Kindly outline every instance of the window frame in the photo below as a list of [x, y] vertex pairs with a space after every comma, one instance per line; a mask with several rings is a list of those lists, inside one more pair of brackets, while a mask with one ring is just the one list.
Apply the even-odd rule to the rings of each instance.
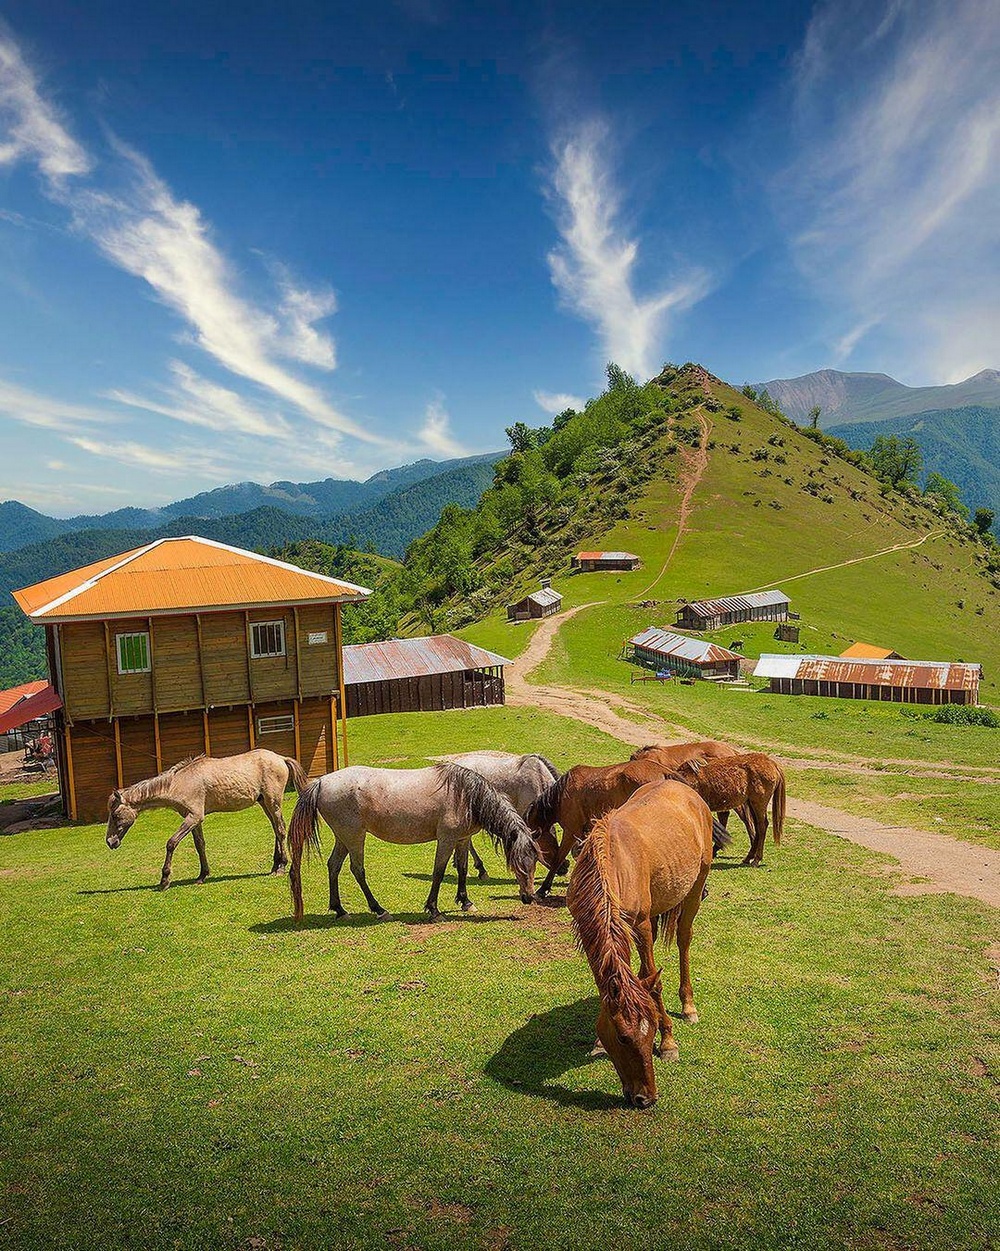
[[258, 716], [257, 721], [257, 733], [258, 737], [276, 733], [285, 733], [294, 732], [294, 714], [276, 714], [267, 716]]
[[[152, 661], [150, 631], [132, 631], [116, 633], [115, 638], [117, 670], [119, 676], [129, 676], [148, 673], [152, 672]], [[129, 641], [140, 638], [144, 640], [145, 664], [139, 667], [123, 667], [124, 656], [123, 649]]]
[[[287, 656], [287, 642], [284, 618], [250, 622], [250, 659], [275, 659]], [[258, 651], [258, 629], [276, 628], [280, 636], [280, 651]]]

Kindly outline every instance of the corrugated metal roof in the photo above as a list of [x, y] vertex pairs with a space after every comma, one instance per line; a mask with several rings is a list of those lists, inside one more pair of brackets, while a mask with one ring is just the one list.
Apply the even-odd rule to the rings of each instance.
[[980, 665], [961, 662], [941, 662], [875, 659], [848, 659], [814, 655], [795, 656], [767, 654], [761, 656], [755, 669], [754, 676], [771, 677], [928, 689], [974, 690], [981, 679], [982, 669]]
[[649, 627], [629, 640], [632, 644], [662, 655], [699, 663], [710, 663], [739, 660], [739, 655], [713, 643], [690, 638], [655, 627]]
[[366, 589], [251, 552], [195, 536], [158, 540], [148, 545], [14, 592], [14, 599], [33, 620], [52, 622], [89, 617], [139, 616], [158, 613], [315, 602], [355, 602], [371, 593]]
[[50, 685], [46, 679], [41, 679], [22, 684], [15, 687], [0, 691], [0, 715], [5, 713], [16, 704], [32, 695], [38, 693]]
[[543, 588], [532, 593], [525, 597], [528, 601], [532, 602], [541, 607], [549, 606], [561, 602], [563, 598], [561, 594], [552, 588]]
[[640, 558], [636, 554], [628, 552], [616, 551], [595, 551], [593, 552], [579, 552], [577, 555], [577, 560], [637, 560]]
[[841, 658], [852, 659], [888, 659], [897, 656], [893, 649], [888, 649], [861, 642], [856, 642], [846, 649], [840, 654]]
[[[48, 681], [40, 681], [0, 693], [0, 733], [4, 733], [62, 707], [62, 700]], [[27, 692], [11, 703], [4, 698], [19, 690]]]
[[344, 646], [343, 653], [345, 684], [352, 685], [362, 683], [502, 666], [511, 663], [508, 659], [450, 635], [441, 635]]
[[698, 616], [711, 617], [731, 612], [740, 612], [756, 608], [767, 607], [790, 602], [789, 597], [779, 590], [759, 591], [728, 597], [689, 602], [686, 606], [692, 608]]

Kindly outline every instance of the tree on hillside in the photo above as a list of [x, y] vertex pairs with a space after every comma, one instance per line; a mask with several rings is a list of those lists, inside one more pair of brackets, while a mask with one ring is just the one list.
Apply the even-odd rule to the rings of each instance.
[[895, 489], [915, 484], [923, 468], [923, 459], [919, 446], [911, 436], [901, 440], [897, 435], [882, 436], [876, 438], [868, 455], [875, 475]]
[[606, 372], [609, 392], [622, 391], [634, 391], [637, 387], [637, 382], [627, 372], [611, 360], [607, 365]]
[[529, 427], [522, 421], [518, 421], [505, 429], [506, 436], [514, 453], [523, 453], [531, 450], [537, 446], [536, 437], [536, 432]]
[[956, 484], [937, 472], [932, 472], [928, 476], [924, 489], [924, 495], [937, 501], [946, 511], [954, 513], [964, 520], [968, 519], [969, 511], [961, 498], [960, 490]]
[[993, 524], [995, 517], [994, 510], [987, 507], [980, 507], [975, 510], [973, 519], [973, 523], [979, 534], [985, 536], [990, 530]]
[[820, 405], [816, 405], [809, 409], [808, 413], [810, 428], [815, 429], [819, 429], [819, 419], [822, 411]]

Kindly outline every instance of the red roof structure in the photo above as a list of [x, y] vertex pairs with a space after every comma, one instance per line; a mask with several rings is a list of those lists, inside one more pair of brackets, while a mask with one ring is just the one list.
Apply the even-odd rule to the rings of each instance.
[[62, 706], [62, 701], [50, 683], [45, 680], [37, 680], [0, 692], [0, 734], [5, 733], [51, 712]]

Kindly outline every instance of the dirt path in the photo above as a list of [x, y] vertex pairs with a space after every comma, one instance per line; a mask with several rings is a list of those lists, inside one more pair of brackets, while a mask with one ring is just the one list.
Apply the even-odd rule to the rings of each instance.
[[[644, 589], [635, 595], [634, 599], [641, 600], [661, 581], [673, 558], [681, 538], [685, 532], [692, 508], [693, 495], [709, 464], [708, 445], [711, 423], [704, 413], [699, 412], [695, 414], [703, 435], [693, 454], [684, 456], [685, 464], [682, 482], [683, 488], [681, 500], [679, 505], [677, 531], [666, 558], [658, 574]], [[671, 429], [673, 420], [671, 415]]]
[[937, 530], [926, 534], [919, 539], [911, 542], [899, 543], [873, 553], [827, 566], [817, 568], [798, 574], [789, 576], [755, 588], [751, 588], [751, 592], [768, 589], [817, 574], [842, 568], [859, 563], [865, 562], [897, 551], [917, 548], [930, 539], [944, 535], [944, 530]]
[[[808, 800], [789, 799], [788, 816], [870, 849], [893, 857], [903, 872], [920, 880], [902, 883], [893, 889], [902, 894], [951, 893], [974, 898], [1000, 909], [1000, 852], [964, 842], [946, 835], [881, 823]], [[527, 683], [525, 676], [545, 659], [562, 624], [578, 613], [597, 604], [585, 604], [543, 621], [522, 656], [506, 669], [507, 704], [541, 708], [597, 728], [634, 747], [654, 741], [684, 740], [692, 732], [612, 694]], [[827, 767], [838, 771], [877, 772], [845, 762], [827, 762]], [[777, 757], [785, 767], [819, 767], [823, 762], [808, 763], [798, 759]], [[912, 772], [913, 776], [950, 777], [946, 772]]]

